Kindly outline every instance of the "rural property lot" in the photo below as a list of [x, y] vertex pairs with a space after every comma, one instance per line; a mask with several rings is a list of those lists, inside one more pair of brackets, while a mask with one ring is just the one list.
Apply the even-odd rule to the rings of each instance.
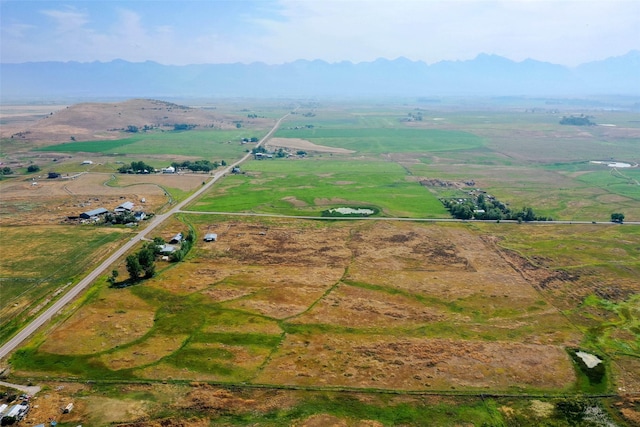
[[[169, 240], [179, 232], [195, 231], [196, 243], [181, 263], [156, 257], [156, 275], [130, 287], [124, 258], [109, 267], [119, 272], [116, 288], [104, 276], [8, 360], [10, 380], [51, 385], [29, 422], [35, 424], [65, 401], [74, 400], [76, 411], [59, 420], [70, 425], [306, 425], [419, 425], [431, 419], [434, 425], [573, 425], [572, 415], [604, 411], [618, 423], [631, 425], [640, 419], [639, 263], [640, 233], [635, 225], [602, 224], [612, 212], [624, 212], [627, 222], [640, 218], [639, 167], [617, 168], [589, 161], [612, 158], [637, 164], [638, 127], [627, 113], [601, 112], [596, 120], [616, 126], [583, 128], [560, 126], [555, 112], [431, 110], [405, 105], [371, 108], [312, 105], [291, 113], [266, 149], [287, 151], [285, 156], [249, 161], [147, 236]], [[17, 245], [3, 257], [1, 327], [7, 336], [48, 304], [114, 248], [133, 237], [135, 227], [82, 225], [66, 218], [100, 206], [111, 209], [128, 199], [147, 212], [161, 215], [209, 179], [210, 173], [128, 175], [115, 172], [123, 164], [143, 160], [158, 168], [187, 160], [233, 161], [254, 147], [246, 138], [262, 136], [282, 106], [257, 116], [243, 106], [228, 114], [193, 111], [172, 104], [135, 101], [108, 108], [124, 108], [143, 123], [155, 123], [145, 111], [151, 107], [176, 120], [186, 113], [204, 120], [196, 130], [175, 132], [170, 124], [136, 135], [116, 130], [130, 123], [113, 114], [82, 128], [92, 141], [70, 141], [62, 122], [82, 126], [72, 107], [49, 117], [29, 134], [18, 135], [2, 149], [19, 174], [0, 182], [3, 237]], [[526, 206], [555, 219], [586, 220], [587, 224], [509, 223], [436, 223], [401, 221], [389, 217], [450, 219], [439, 198], [461, 199], [481, 190], [516, 209]], [[346, 206], [377, 208], [373, 219], [341, 221], [231, 215], [258, 213], [319, 216], [326, 209]], [[597, 369], [590, 372], [575, 354], [580, 349], [603, 360]], [[35, 135], [50, 136], [35, 152], [22, 151], [22, 145]], [[35, 178], [50, 170], [62, 172], [62, 179]], [[106, 107], [92, 104], [85, 113], [95, 116]], [[27, 174], [30, 161], [41, 166], [41, 173]], [[205, 233], [217, 233], [217, 242], [203, 242]]]
[[[142, 286], [119, 290], [103, 289], [74, 316], [51, 334], [31, 357], [46, 363], [34, 365], [26, 360], [15, 364], [16, 375], [60, 375], [55, 366], [67, 357], [81, 354], [76, 375], [92, 379], [98, 369], [113, 378], [161, 379], [168, 377], [195, 380], [241, 381], [275, 385], [319, 385], [396, 390], [447, 390], [453, 388], [504, 390], [570, 390], [576, 377], [565, 347], [578, 345], [582, 335], [553, 307], [543, 302], [532, 284], [520, 276], [491, 246], [465, 227], [386, 223], [382, 225], [351, 223], [323, 224], [295, 221], [261, 223], [249, 220], [206, 224], [195, 218], [201, 226], [217, 230], [221, 240], [213, 244], [199, 243], [197, 259], [176, 266]], [[79, 333], [83, 333], [82, 345], [74, 344]]]
[[[637, 394], [640, 388], [633, 328], [637, 326], [637, 309], [628, 292], [637, 292], [637, 283], [623, 272], [640, 270], [633, 251], [640, 243], [640, 236], [623, 228], [587, 227], [572, 231], [556, 226], [425, 224], [402, 222], [323, 222], [299, 220], [242, 219], [183, 214], [180, 221], [172, 220], [157, 234], [166, 238], [189, 223], [201, 237], [208, 232], [218, 233], [218, 242], [198, 242], [190, 259], [175, 265], [160, 263], [158, 276], [132, 288], [114, 289], [101, 285], [93, 289], [84, 305], [47, 335], [17, 353], [12, 360], [14, 378], [63, 378], [70, 373], [80, 380], [173, 381], [183, 397], [167, 403], [171, 411], [179, 411], [184, 399], [190, 400], [194, 414], [211, 416], [223, 407], [236, 414], [267, 411], [251, 389], [241, 392], [220, 390], [220, 384], [307, 389], [306, 398], [297, 392], [282, 390], [277, 408], [295, 410], [318, 389], [393, 392], [561, 394], [590, 389], [566, 349], [580, 347], [607, 357], [607, 387]], [[607, 285], [594, 282], [590, 274], [597, 265], [586, 262], [603, 240], [624, 236], [629, 253], [617, 252], [619, 271], [609, 270], [614, 279]], [[582, 241], [582, 251], [552, 258], [548, 248], [555, 234], [559, 246], [576, 244], [587, 230], [593, 238]], [[501, 401], [513, 410], [495, 408], [498, 418], [528, 413], [527, 401]], [[121, 413], [119, 420], [140, 419], [141, 407], [133, 415]], [[596, 298], [605, 290], [611, 293], [606, 307]], [[338, 403], [326, 394], [321, 407], [327, 409]], [[633, 405], [625, 402], [619, 407], [634, 417]], [[378, 407], [378, 397], [371, 396], [361, 401]], [[85, 412], [102, 406], [86, 400]], [[460, 397], [454, 414], [467, 408]], [[155, 400], [144, 387], [137, 394]], [[475, 420], [493, 413], [487, 407]], [[567, 274], [562, 268], [581, 263]], [[214, 382], [219, 387], [200, 385], [196, 382]], [[606, 333], [592, 336], [592, 328]], [[422, 406], [416, 401], [411, 404], [415, 411]], [[190, 388], [178, 384], [195, 381]]]

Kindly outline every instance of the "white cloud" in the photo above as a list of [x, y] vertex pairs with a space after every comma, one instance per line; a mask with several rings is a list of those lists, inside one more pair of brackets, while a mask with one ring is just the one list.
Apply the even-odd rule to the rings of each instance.
[[68, 32], [80, 29], [90, 22], [87, 13], [78, 10], [72, 7], [68, 7], [63, 10], [54, 10], [52, 9], [39, 11], [42, 14], [52, 18], [55, 22], [57, 32]]
[[[626, 0], [598, 1], [388, 1], [327, 1], [317, 2], [294, 0], [281, 0], [286, 21], [257, 21], [270, 31], [261, 42], [265, 50], [272, 52], [275, 61], [291, 60], [296, 57], [328, 59], [334, 61], [345, 59], [359, 61], [385, 57], [392, 58], [401, 56], [434, 62], [444, 59], [469, 59], [482, 52], [501, 54], [518, 61], [531, 56], [538, 59], [571, 64], [612, 54], [623, 53], [639, 46], [640, 3]], [[614, 45], [604, 46], [597, 40], [607, 40]]]
[[3, 37], [8, 37], [12, 38], [21, 39], [25, 38], [32, 30], [36, 28], [36, 26], [28, 24], [20, 23], [12, 23], [7, 25], [3, 25], [2, 28]]
[[[275, 3], [259, 3], [259, 8], [247, 1], [247, 13], [224, 15], [218, 3], [190, 2], [188, 8], [181, 9], [180, 20], [162, 12], [173, 10], [177, 4], [168, 1], [151, 4], [147, 2], [131, 2], [127, 8], [106, 1], [96, 2], [101, 7], [92, 9], [93, 3], [79, 3], [82, 7], [65, 6], [38, 11], [50, 25], [42, 25], [38, 20], [3, 18], [1, 47], [3, 60], [16, 61], [51, 60], [105, 61], [120, 58], [131, 61], [151, 60], [172, 64], [215, 62], [255, 62], [279, 63], [301, 59], [321, 59], [333, 62], [348, 60], [355, 62], [374, 60], [381, 57], [392, 59], [402, 56], [431, 63], [443, 60], [470, 59], [483, 52], [501, 55], [514, 60], [529, 58], [569, 65], [626, 53], [632, 49], [640, 49], [640, 0], [383, 0], [279, 0]], [[191, 13], [200, 13], [197, 25], [182, 24], [194, 20]]]

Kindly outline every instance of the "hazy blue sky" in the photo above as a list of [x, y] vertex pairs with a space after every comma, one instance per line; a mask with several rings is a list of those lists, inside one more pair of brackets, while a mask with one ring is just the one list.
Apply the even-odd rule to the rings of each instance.
[[422, 60], [430, 64], [438, 61], [471, 59], [480, 53], [492, 53], [518, 61], [529, 58], [572, 66], [580, 63], [621, 55], [633, 49], [640, 49], [640, 0], [388, 0], [160, 0], [110, 1], [104, 0], [58, 1], [0, 0], [0, 61], [6, 62], [45, 61], [108, 61], [118, 58], [136, 62], [150, 60], [166, 64], [253, 62], [258, 61], [275, 64], [301, 59], [321, 59], [331, 62], [346, 60], [354, 62], [371, 61], [381, 57], [392, 59], [403, 56], [412, 60]]

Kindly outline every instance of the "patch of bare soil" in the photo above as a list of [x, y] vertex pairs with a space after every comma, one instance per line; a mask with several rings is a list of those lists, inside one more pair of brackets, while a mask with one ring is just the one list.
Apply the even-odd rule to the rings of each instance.
[[296, 138], [271, 138], [267, 144], [267, 148], [275, 151], [280, 148], [287, 149], [310, 151], [322, 153], [350, 154], [355, 152], [355, 151], [342, 148], [324, 146], [315, 144], [307, 140]]
[[145, 99], [135, 99], [118, 103], [83, 103], [70, 106], [58, 110], [33, 123], [20, 128], [13, 126], [10, 134], [3, 132], [1, 136], [23, 142], [28, 142], [33, 146], [45, 146], [53, 143], [68, 142], [72, 137], [79, 141], [122, 138], [123, 132], [130, 126], [135, 126], [142, 130], [145, 126], [154, 129], [164, 129], [173, 130], [175, 124], [186, 124], [219, 129], [235, 129], [235, 122], [215, 111], [189, 107], [168, 102]]

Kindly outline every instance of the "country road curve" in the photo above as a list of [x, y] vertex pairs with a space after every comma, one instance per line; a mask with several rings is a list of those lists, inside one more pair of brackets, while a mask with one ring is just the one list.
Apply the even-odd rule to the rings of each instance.
[[[0, 361], [8, 355], [37, 330], [53, 317], [80, 294], [113, 264], [149, 234], [153, 230], [174, 214], [178, 212], [184, 207], [210, 188], [217, 181], [237, 166], [249, 159], [253, 154], [248, 153], [239, 160], [219, 172], [215, 173], [211, 179], [189, 197], [177, 204], [166, 213], [155, 215], [145, 228], [138, 233], [117, 250], [60, 298], [0, 347]], [[276, 132], [282, 121], [291, 114], [287, 113], [277, 121], [269, 132], [257, 143], [256, 147], [263, 145]]]

